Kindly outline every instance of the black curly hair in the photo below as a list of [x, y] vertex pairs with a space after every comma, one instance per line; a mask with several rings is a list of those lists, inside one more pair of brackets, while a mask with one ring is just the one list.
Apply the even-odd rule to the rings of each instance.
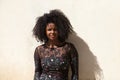
[[40, 42], [45, 42], [45, 44], [48, 40], [47, 36], [46, 35], [46, 30], [45, 32], [47, 24], [50, 23], [54, 23], [57, 28], [58, 32], [58, 40], [62, 42], [63, 42], [68, 38], [69, 34], [73, 32], [73, 29], [71, 24], [67, 17], [64, 15], [64, 13], [57, 9], [53, 10], [52, 10], [48, 13], [46, 13], [42, 16], [38, 17], [36, 24], [33, 29], [33, 34], [37, 40], [42, 41]]

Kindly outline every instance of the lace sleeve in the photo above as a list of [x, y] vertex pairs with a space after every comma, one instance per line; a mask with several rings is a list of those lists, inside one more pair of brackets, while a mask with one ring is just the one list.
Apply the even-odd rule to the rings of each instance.
[[34, 56], [35, 68], [34, 80], [39, 80], [39, 78], [42, 72], [41, 62], [40, 57], [38, 52], [38, 48], [36, 48], [34, 54]]
[[71, 80], [78, 80], [78, 53], [76, 49], [72, 43], [71, 45], [70, 53], [71, 55], [71, 67], [72, 73]]

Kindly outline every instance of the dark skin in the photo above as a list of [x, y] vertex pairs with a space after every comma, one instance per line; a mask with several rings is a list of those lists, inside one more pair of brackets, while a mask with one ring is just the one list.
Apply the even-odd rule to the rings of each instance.
[[58, 39], [58, 32], [56, 27], [54, 23], [48, 23], [46, 27], [46, 35], [48, 39], [48, 40], [47, 44], [49, 48], [55, 48], [59, 46], [61, 44], [62, 44]]

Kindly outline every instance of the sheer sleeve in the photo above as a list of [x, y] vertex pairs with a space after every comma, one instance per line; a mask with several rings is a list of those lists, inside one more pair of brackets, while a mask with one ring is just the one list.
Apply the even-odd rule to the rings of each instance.
[[41, 62], [40, 57], [38, 52], [38, 48], [36, 48], [34, 53], [34, 57], [35, 69], [34, 80], [39, 80], [39, 78], [42, 72]]
[[71, 67], [72, 73], [71, 80], [78, 80], [78, 53], [76, 49], [72, 43], [71, 45], [70, 53], [71, 57]]

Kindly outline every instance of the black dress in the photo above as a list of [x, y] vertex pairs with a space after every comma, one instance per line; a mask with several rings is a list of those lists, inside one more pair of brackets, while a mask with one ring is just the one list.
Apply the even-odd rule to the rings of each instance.
[[76, 49], [73, 44], [66, 42], [65, 43], [61, 45], [56, 48], [50, 48], [46, 46], [48, 45], [44, 44], [39, 46], [35, 49], [34, 57], [35, 65], [35, 71], [34, 80], [68, 80], [68, 74], [69, 66], [71, 66], [72, 73], [71, 80], [78, 80], [78, 54]]

